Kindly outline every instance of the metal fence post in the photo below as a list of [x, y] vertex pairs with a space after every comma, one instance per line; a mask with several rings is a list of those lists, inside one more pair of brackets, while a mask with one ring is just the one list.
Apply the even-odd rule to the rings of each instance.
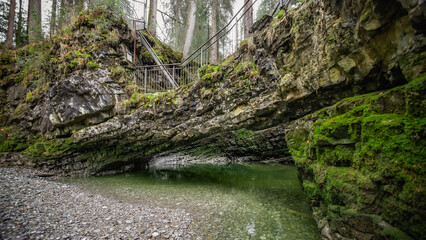
[[173, 65], [172, 70], [172, 76], [175, 81], [176, 82], [177, 82], [175, 76], [175, 65]]
[[143, 15], [144, 23], [144, 29], [147, 29], [147, 23], [146, 25], [147, 21], [146, 11], [147, 9], [147, 4], [145, 1], [143, 13], [144, 17]]
[[203, 64], [203, 50], [201, 48], [201, 67]]
[[147, 92], [147, 69], [145, 66], [144, 71], [144, 90], [146, 94]]

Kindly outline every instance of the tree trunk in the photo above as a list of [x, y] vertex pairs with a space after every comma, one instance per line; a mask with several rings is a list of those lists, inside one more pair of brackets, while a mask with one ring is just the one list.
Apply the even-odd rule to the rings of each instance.
[[41, 40], [42, 36], [41, 23], [41, 0], [29, 0], [28, 15], [28, 38], [30, 43], [40, 40]]
[[8, 48], [12, 48], [13, 46], [14, 25], [15, 12], [16, 4], [16, 0], [11, 0], [10, 2], [10, 6], [8, 22], [8, 28], [6, 38], [5, 47]]
[[57, 0], [52, 0], [52, 9], [50, 23], [50, 37], [51, 37], [55, 34], [56, 26], [56, 12], [57, 4]]
[[235, 50], [238, 50], [239, 44], [239, 29], [238, 22], [237, 20], [235, 27], [236, 32], [235, 30], [236, 37], [235, 40]]
[[210, 38], [212, 38], [212, 43], [215, 42], [211, 47], [210, 52], [211, 50], [210, 59], [210, 63], [213, 64], [217, 64], [218, 62], [218, 45], [219, 41], [216, 40], [218, 40], [218, 36], [212, 37], [217, 34], [218, 28], [217, 30], [218, 16], [218, 0], [212, 0], [212, 18], [211, 29], [210, 34], [211, 34]]
[[19, 9], [18, 18], [17, 29], [15, 35], [16, 46], [19, 47], [22, 43], [22, 0], [19, 0]]
[[148, 28], [149, 32], [156, 36], [157, 15], [157, 0], [150, 0], [149, 12], [148, 17]]
[[59, 0], [59, 4], [60, 3], [58, 16], [57, 23], [58, 26], [57, 27], [58, 30], [63, 28], [66, 23], [65, 19], [66, 19], [69, 14], [69, 10], [68, 7], [69, 4], [67, 0]]
[[246, 0], [245, 3], [247, 3], [244, 8], [245, 15], [244, 16], [244, 38], [248, 38], [249, 36], [249, 30], [253, 24], [253, 13], [252, 0]]
[[196, 0], [190, 0], [190, 6], [188, 12], [188, 18], [186, 26], [185, 37], [183, 51], [183, 57], [185, 60], [188, 56], [192, 41], [195, 27], [196, 16], [196, 12], [197, 8]]

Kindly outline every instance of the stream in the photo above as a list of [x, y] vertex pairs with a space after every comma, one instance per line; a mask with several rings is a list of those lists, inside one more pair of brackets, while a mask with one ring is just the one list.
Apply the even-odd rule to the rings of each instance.
[[299, 239], [303, 240], [320, 239], [320, 236], [297, 177], [297, 171], [294, 166], [282, 165], [261, 165], [257, 164], [243, 165], [196, 165], [163, 169], [156, 169], [142, 170], [130, 173], [108, 176], [72, 179], [65, 180], [86, 190], [98, 193], [105, 197], [114, 198], [131, 203], [141, 203], [146, 206], [165, 206], [169, 208], [184, 209], [192, 215], [195, 235], [205, 239]]

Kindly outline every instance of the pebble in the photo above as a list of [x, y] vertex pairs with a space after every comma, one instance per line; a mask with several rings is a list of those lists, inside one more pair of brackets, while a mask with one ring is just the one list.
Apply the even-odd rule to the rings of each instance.
[[[183, 209], [169, 208], [162, 206], [144, 205], [144, 203], [125, 202], [111, 198], [104, 197], [87, 190], [83, 190], [73, 185], [57, 182], [50, 179], [35, 177], [40, 171], [18, 168], [0, 168], [0, 239], [123, 239], [146, 239], [150, 237], [160, 237], [159, 231], [166, 233], [165, 228], [169, 233], [178, 232], [181, 236], [166, 236], [170, 239], [194, 239], [194, 234], [191, 223], [193, 222], [192, 215]], [[164, 214], [170, 217], [164, 222]]]

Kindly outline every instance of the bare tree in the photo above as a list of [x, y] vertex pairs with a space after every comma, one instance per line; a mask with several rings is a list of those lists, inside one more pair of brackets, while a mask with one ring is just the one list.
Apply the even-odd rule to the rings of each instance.
[[245, 11], [244, 20], [244, 38], [248, 38], [249, 36], [249, 30], [253, 24], [253, 13], [252, 0], [246, 0], [245, 3], [247, 3], [244, 7], [244, 13]]
[[29, 0], [28, 15], [28, 39], [30, 43], [40, 40], [42, 38], [41, 21], [41, 0]]
[[211, 8], [212, 18], [210, 36], [212, 43], [215, 42], [211, 47], [210, 52], [210, 63], [215, 64], [219, 63], [218, 62], [218, 40], [217, 36], [215, 36], [218, 30], [218, 9], [219, 3], [218, 5], [218, 0], [212, 0]]
[[148, 29], [155, 37], [156, 35], [157, 17], [157, 0], [150, 0], [149, 12], [148, 17]]
[[5, 47], [8, 48], [12, 48], [13, 46], [14, 25], [15, 12], [16, 4], [16, 0], [11, 0], [10, 3], [10, 7], [8, 21], [8, 28], [6, 38]]
[[190, 0], [190, 6], [188, 11], [188, 15], [186, 27], [184, 44], [183, 51], [183, 57], [185, 60], [188, 56], [192, 41], [194, 33], [196, 19], [196, 15], [197, 7], [196, 0]]

